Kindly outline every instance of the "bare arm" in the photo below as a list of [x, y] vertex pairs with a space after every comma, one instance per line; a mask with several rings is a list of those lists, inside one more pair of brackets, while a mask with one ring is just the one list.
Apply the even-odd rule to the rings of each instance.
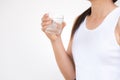
[[[57, 63], [59, 67], [61, 72], [62, 72], [63, 75], [66, 80], [74, 80], [75, 76], [75, 72], [73, 60], [72, 60], [71, 56], [69, 56], [70, 53], [69, 48], [66, 52], [62, 42], [61, 37], [60, 35], [50, 34], [46, 33], [45, 30], [49, 24], [51, 24], [52, 21], [47, 14], [45, 14], [42, 19], [42, 25], [41, 23], [42, 27], [43, 33], [44, 31], [46, 35], [47, 35], [51, 42], [53, 49], [56, 60]], [[65, 26], [64, 22], [63, 24], [63, 28]]]
[[66, 52], [64, 48], [62, 43], [61, 38], [57, 39], [56, 41], [52, 42], [51, 41], [53, 48], [56, 60], [61, 71], [66, 80], [74, 80], [75, 78], [75, 70], [73, 61], [71, 56], [69, 54], [71, 53]]

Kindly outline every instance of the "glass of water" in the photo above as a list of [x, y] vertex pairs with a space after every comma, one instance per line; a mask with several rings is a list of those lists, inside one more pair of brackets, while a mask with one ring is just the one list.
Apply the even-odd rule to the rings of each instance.
[[59, 35], [61, 33], [62, 29], [62, 23], [64, 19], [64, 16], [62, 15], [55, 15], [57, 14], [50, 16], [53, 20], [52, 24], [48, 25], [47, 29], [46, 27], [46, 32], [51, 34], [55, 34]]

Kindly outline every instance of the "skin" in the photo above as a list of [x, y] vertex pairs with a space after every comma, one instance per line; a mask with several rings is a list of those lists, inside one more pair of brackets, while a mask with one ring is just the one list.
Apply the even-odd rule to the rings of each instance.
[[[50, 18], [48, 14], [44, 14], [42, 18], [42, 24], [41, 22], [43, 32], [44, 32], [49, 39], [53, 48], [54, 53], [56, 60], [57, 63], [63, 75], [66, 80], [74, 80], [76, 75], [75, 72], [75, 66], [73, 60], [71, 48], [72, 44], [72, 38], [69, 42], [68, 48], [66, 51], [63, 45], [63, 43], [61, 39], [61, 33], [60, 35], [50, 34], [46, 33], [45, 31], [48, 25], [52, 23], [52, 19]], [[90, 0], [90, 1], [92, 4], [92, 12], [90, 16], [87, 16], [87, 21], [86, 25], [88, 29], [92, 30], [96, 28], [101, 24], [104, 19], [111, 11], [117, 7], [112, 1], [113, 0]], [[117, 25], [116, 24], [115, 34], [117, 43], [120, 45], [120, 18]], [[65, 26], [65, 22], [62, 23], [62, 28], [66, 27]], [[94, 24], [91, 23], [94, 22]]]
[[[92, 4], [92, 14], [89, 16], [87, 16], [86, 25], [89, 30], [93, 30], [97, 28], [102, 22], [110, 12], [114, 10], [117, 6], [111, 1], [113, 0], [99, 0], [101, 1], [94, 0], [90, 0]], [[115, 34], [116, 40], [119, 46], [120, 44], [120, 20], [119, 18], [117, 25], [116, 24]]]
[[[50, 39], [53, 49], [56, 60], [57, 63], [59, 67], [61, 72], [62, 72], [63, 75], [66, 80], [74, 80], [75, 78], [75, 70], [73, 60], [67, 51], [66, 52], [62, 42], [61, 37], [60, 35], [50, 34], [46, 33], [45, 30], [46, 29], [48, 25], [52, 23], [52, 20], [50, 19], [48, 14], [45, 14], [42, 19], [42, 25], [41, 23], [43, 32], [45, 32], [45, 33], [48, 37]], [[62, 25], [63, 27], [63, 29], [65, 25], [64, 21]]]

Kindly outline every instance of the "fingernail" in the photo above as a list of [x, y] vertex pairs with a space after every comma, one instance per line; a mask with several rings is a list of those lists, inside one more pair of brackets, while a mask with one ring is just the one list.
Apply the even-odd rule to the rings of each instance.
[[49, 16], [49, 13], [46, 13], [46, 16]]

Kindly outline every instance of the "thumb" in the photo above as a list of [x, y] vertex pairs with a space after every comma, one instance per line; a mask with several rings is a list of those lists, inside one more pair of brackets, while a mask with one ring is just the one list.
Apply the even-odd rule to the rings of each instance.
[[62, 22], [62, 27], [63, 29], [66, 25], [66, 23], [64, 22]]

